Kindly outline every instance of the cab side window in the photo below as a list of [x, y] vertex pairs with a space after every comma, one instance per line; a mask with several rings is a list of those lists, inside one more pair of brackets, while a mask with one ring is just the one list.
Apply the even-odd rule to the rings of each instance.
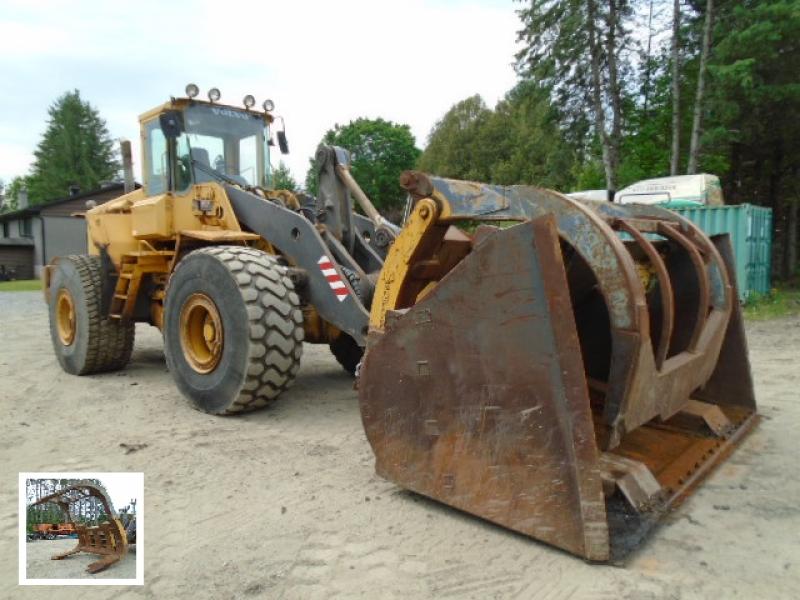
[[145, 162], [145, 167], [147, 178], [147, 195], [151, 196], [164, 193], [168, 190], [168, 171], [169, 167], [167, 141], [159, 125], [159, 119], [155, 119], [144, 126]]
[[258, 164], [258, 154], [256, 149], [257, 139], [255, 135], [238, 140], [239, 146], [238, 150], [239, 156], [239, 175], [250, 185], [258, 185], [262, 182], [257, 182]]

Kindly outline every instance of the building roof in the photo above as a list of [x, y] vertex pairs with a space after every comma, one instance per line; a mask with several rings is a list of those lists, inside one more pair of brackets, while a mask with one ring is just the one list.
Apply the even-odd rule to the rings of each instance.
[[[72, 201], [79, 200], [84, 198], [89, 199], [93, 196], [115, 190], [123, 191], [125, 185], [121, 182], [114, 182], [114, 183], [92, 190], [40, 203], [26, 207], [26, 208], [0, 214], [0, 222], [19, 219], [37, 215], [44, 209]], [[134, 184], [137, 189], [142, 186], [138, 184]]]

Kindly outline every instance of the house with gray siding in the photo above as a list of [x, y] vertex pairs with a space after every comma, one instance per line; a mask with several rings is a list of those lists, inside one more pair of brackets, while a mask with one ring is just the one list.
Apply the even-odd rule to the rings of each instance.
[[54, 258], [62, 255], [87, 253], [86, 219], [74, 215], [85, 212], [88, 200], [100, 205], [124, 194], [122, 183], [111, 183], [98, 189], [83, 193], [71, 189], [72, 194], [62, 198], [30, 206], [24, 193], [18, 197], [19, 208], [13, 212], [0, 213], [0, 279], [30, 279], [40, 277], [42, 268]]

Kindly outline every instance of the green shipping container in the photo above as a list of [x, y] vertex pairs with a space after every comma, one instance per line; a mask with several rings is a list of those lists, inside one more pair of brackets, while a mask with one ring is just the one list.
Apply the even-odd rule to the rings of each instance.
[[770, 290], [771, 274], [772, 216], [772, 209], [748, 204], [739, 205], [705, 206], [671, 208], [676, 212], [694, 223], [708, 235], [730, 233], [736, 264], [736, 275], [740, 299], [743, 303], [754, 293], [764, 294]]

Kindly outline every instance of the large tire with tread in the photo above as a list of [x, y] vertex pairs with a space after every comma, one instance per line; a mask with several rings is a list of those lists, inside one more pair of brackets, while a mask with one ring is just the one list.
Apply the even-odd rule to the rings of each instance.
[[[360, 347], [351, 336], [342, 331], [329, 345], [330, 350], [336, 359], [346, 372], [354, 376], [358, 365], [360, 363], [364, 353], [364, 348]], [[364, 296], [359, 279], [356, 273], [346, 268], [341, 269], [347, 279], [356, 295], [364, 302]]]
[[[180, 261], [169, 281], [165, 299], [163, 331], [167, 364], [179, 389], [198, 409], [214, 414], [236, 414], [265, 406], [293, 384], [300, 363], [304, 333], [300, 303], [292, 281], [274, 256], [253, 248], [234, 246], [212, 246], [190, 252]], [[190, 332], [196, 330], [194, 312], [212, 311], [203, 317], [211, 329], [202, 328], [203, 336], [198, 343]], [[210, 355], [203, 354], [203, 344], [207, 342]]]
[[100, 257], [87, 255], [72, 255], [59, 258], [51, 275], [48, 305], [51, 337], [55, 353], [61, 366], [67, 372], [78, 376], [122, 369], [129, 362], [134, 342], [134, 323], [130, 321], [125, 323], [111, 319], [102, 312], [102, 273]]

